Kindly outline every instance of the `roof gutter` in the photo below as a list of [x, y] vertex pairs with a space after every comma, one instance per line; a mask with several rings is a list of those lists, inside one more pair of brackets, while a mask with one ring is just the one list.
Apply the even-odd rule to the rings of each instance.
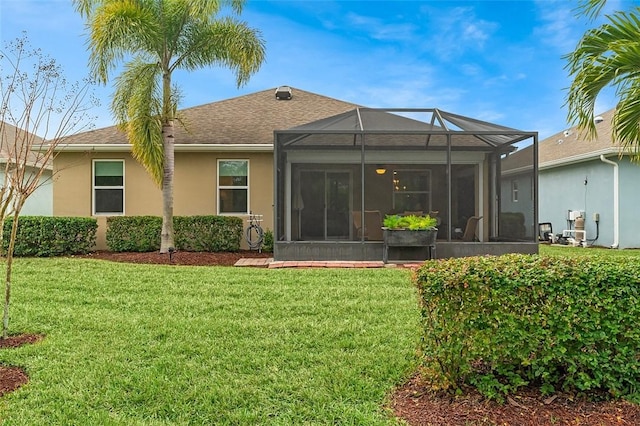
[[[573, 156], [544, 162], [545, 163], [539, 163], [539, 170], [541, 170], [578, 163], [595, 159], [604, 155], [613, 154], [618, 155], [622, 152], [618, 148], [612, 147]], [[623, 151], [622, 154], [626, 154]]]
[[616, 249], [619, 248], [619, 166], [616, 162], [606, 159], [601, 153], [600, 160], [605, 163], [612, 165], [614, 168], [613, 194], [614, 198], [613, 204], [614, 216], [614, 241], [610, 248]]
[[[267, 152], [273, 152], [273, 144], [174, 144], [175, 152]], [[114, 152], [131, 151], [131, 144], [60, 144], [53, 149], [57, 152]], [[47, 147], [41, 149], [46, 151]]]

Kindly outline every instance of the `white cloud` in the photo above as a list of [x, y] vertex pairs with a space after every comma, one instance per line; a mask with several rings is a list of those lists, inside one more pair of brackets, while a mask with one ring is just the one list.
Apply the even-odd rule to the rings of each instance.
[[534, 29], [534, 35], [542, 43], [548, 47], [562, 54], [568, 53], [574, 48], [581, 34], [575, 28], [574, 24], [576, 20], [575, 13], [572, 9], [575, 5], [572, 6], [565, 2], [539, 2], [542, 24]]
[[347, 14], [345, 24], [352, 28], [366, 33], [373, 39], [384, 41], [411, 40], [414, 35], [416, 25], [405, 23], [392, 23], [386, 22], [381, 19], [357, 14], [352, 12]]
[[442, 11], [434, 12], [429, 12], [430, 19], [432, 27], [429, 32], [435, 35], [430, 38], [428, 45], [434, 48], [437, 55], [444, 59], [451, 59], [460, 56], [468, 51], [482, 51], [487, 42], [500, 26], [496, 23], [477, 18], [472, 7], [456, 7], [444, 13]]

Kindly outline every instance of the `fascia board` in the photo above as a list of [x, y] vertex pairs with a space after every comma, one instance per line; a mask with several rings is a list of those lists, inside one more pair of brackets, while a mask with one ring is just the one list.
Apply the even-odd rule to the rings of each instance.
[[599, 159], [600, 155], [610, 155], [612, 154], [617, 155], [621, 154], [617, 147], [612, 148], [607, 148], [583, 154], [553, 160], [542, 163], [539, 164], [538, 169], [541, 170], [564, 166], [592, 160]]

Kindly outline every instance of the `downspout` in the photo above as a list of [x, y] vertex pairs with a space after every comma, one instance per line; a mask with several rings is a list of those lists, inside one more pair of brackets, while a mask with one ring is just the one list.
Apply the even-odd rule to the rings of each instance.
[[619, 245], [619, 166], [616, 162], [606, 159], [602, 153], [600, 156], [601, 161], [605, 163], [610, 164], [614, 167], [614, 180], [613, 184], [614, 188], [614, 199], [613, 203], [614, 217], [614, 241], [610, 248], [618, 249]]

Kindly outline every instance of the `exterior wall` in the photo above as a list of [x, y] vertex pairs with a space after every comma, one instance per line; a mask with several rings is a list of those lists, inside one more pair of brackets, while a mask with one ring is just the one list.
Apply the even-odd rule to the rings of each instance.
[[[640, 248], [640, 193], [637, 186], [640, 181], [640, 165], [630, 162], [627, 157], [620, 161], [616, 158], [608, 158], [611, 160], [619, 163], [619, 222], [620, 226], [619, 231], [619, 240], [620, 248]], [[613, 166], [605, 164], [609, 168], [608, 172], [613, 180]], [[613, 183], [608, 192], [613, 194]]]
[[[176, 152], [175, 161], [174, 196], [174, 216], [199, 215], [217, 215], [217, 159], [249, 159], [249, 209], [255, 213], [264, 215], [263, 229], [273, 229], [273, 153], [264, 153]], [[58, 216], [92, 216], [92, 159], [123, 159], [125, 163], [124, 206], [125, 214], [130, 216], [145, 215], [162, 216], [162, 199], [161, 190], [151, 179], [144, 168], [133, 159], [129, 153], [113, 152], [67, 153], [62, 151], [55, 160], [56, 179], [53, 188], [53, 215]], [[106, 249], [106, 216], [97, 216], [98, 222], [97, 249]], [[247, 248], [246, 242], [242, 239], [242, 247]]]
[[[21, 211], [21, 216], [51, 216], [53, 213], [53, 195], [52, 172], [50, 170], [44, 172], [40, 180], [40, 185], [27, 200]], [[4, 174], [0, 172], [0, 180], [4, 180]]]
[[[561, 233], [563, 229], [568, 229], [569, 225], [567, 220], [568, 210], [585, 210], [585, 231], [590, 245], [609, 247], [614, 243], [614, 167], [595, 158], [591, 161], [549, 169], [540, 170], [539, 177], [540, 196], [539, 211], [540, 222], [551, 222], [555, 234]], [[637, 218], [638, 204], [640, 200], [635, 186], [640, 179], [640, 167], [631, 163], [626, 159], [619, 161], [614, 158], [620, 165], [619, 222], [619, 248], [640, 248], [640, 224]], [[594, 220], [595, 212], [599, 214], [599, 231]]]

